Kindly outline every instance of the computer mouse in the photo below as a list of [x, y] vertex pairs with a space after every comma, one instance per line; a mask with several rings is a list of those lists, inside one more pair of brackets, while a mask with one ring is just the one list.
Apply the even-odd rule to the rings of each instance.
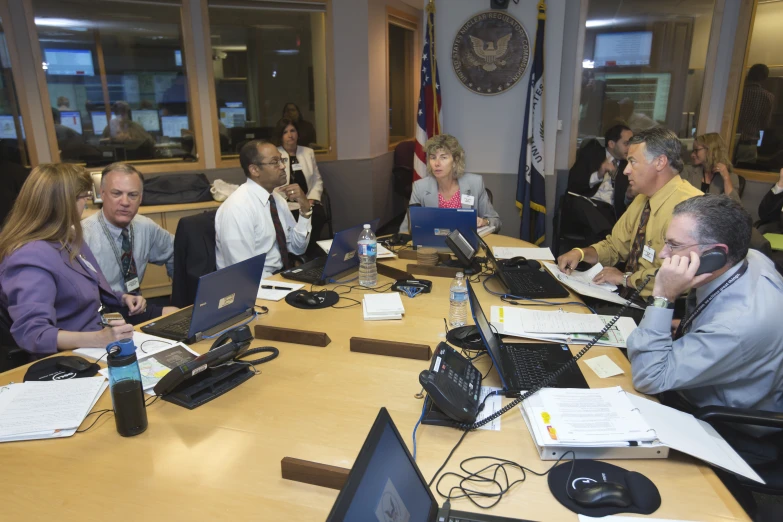
[[83, 358], [75, 356], [64, 356], [58, 358], [57, 364], [57, 368], [62, 371], [71, 372], [81, 372], [87, 370], [92, 364], [92, 363]]
[[300, 303], [311, 307], [315, 307], [320, 304], [318, 298], [314, 297], [312, 293], [308, 292], [302, 292], [296, 296], [295, 300]]
[[590, 508], [609, 507], [630, 507], [633, 503], [630, 492], [624, 485], [614, 482], [601, 482], [576, 490], [569, 496], [578, 504], [584, 507]]
[[539, 262], [535, 260], [529, 260], [524, 257], [513, 257], [505, 262], [504, 265], [505, 268], [518, 269], [522, 269], [526, 268], [532, 270], [537, 270], [541, 268], [541, 266]]

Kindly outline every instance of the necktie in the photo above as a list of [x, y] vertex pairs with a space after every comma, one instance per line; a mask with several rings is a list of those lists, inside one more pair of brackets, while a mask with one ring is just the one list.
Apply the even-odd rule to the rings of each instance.
[[270, 212], [273, 223], [277, 242], [284, 268], [287, 269], [291, 267], [286, 242], [286, 237], [279, 218], [274, 196], [270, 194], [269, 203]]
[[137, 276], [137, 270], [131, 247], [129, 233], [127, 229], [122, 229], [121, 234], [122, 243], [121, 244], [121, 264], [123, 279], [127, 281]]
[[[625, 271], [635, 273], [638, 267], [638, 261], [644, 246], [646, 234], [646, 226], [649, 220], [651, 209], [649, 199], [646, 203], [640, 218], [636, 236], [631, 247]], [[629, 297], [633, 292], [632, 288], [624, 287], [621, 293], [622, 297]]]

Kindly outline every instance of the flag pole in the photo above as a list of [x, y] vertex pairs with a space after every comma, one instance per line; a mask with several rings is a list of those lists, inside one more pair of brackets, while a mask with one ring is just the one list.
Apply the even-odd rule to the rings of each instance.
[[[426, 9], [428, 20], [431, 14], [433, 17], [433, 24], [428, 23], [429, 40], [430, 44], [429, 46], [430, 62], [432, 64], [436, 64], [436, 58], [434, 34], [434, 17], [436, 10], [434, 0], [429, 0]], [[433, 65], [432, 92], [434, 103], [434, 113], [433, 136], [441, 134], [441, 130], [439, 110], [437, 99], [437, 89], [434, 65]]]

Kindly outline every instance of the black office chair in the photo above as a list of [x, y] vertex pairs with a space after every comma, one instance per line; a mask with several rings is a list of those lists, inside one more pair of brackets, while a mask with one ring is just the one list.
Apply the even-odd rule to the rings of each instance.
[[743, 177], [745, 176], [737, 175], [739, 181], [739, 185], [737, 188], [738, 193], [740, 198], [743, 196], [746, 185], [746, 179]]
[[567, 212], [568, 203], [570, 199], [575, 197], [566, 193], [560, 199], [557, 206], [553, 224], [554, 239], [552, 246], [554, 256], [557, 257], [563, 253], [568, 251], [575, 247], [582, 247], [592, 244], [592, 237], [587, 234], [584, 227], [570, 219]]
[[392, 171], [393, 177], [393, 184], [394, 190], [408, 201], [411, 197], [413, 178], [413, 168], [415, 145], [415, 140], [402, 141], [395, 147], [394, 154], [394, 162]]
[[776, 496], [783, 496], [783, 431], [760, 438], [756, 438], [727, 426], [724, 424], [760, 426], [783, 429], [783, 413], [717, 406], [710, 406], [696, 410], [693, 416], [714, 426], [737, 452], [741, 454], [767, 484], [762, 484], [743, 478], [719, 469], [713, 469], [740, 504], [753, 519], [759, 522], [776, 521], [783, 520], [783, 504], [779, 503], [759, 507], [752, 492]]
[[494, 200], [492, 192], [491, 193], [490, 189], [486, 188], [486, 192], [491, 204], [494, 204]]
[[328, 239], [334, 239], [333, 224], [333, 218], [330, 197], [325, 187], [322, 192], [321, 199], [321, 204], [324, 208], [324, 210], [326, 217], [326, 225], [328, 229], [329, 234]]
[[213, 210], [180, 219], [177, 228], [174, 241], [174, 265], [171, 301], [172, 305], [181, 308], [194, 304], [199, 278], [216, 270], [216, 244], [215, 221], [217, 210]]
[[32, 360], [31, 354], [17, 345], [10, 332], [12, 322], [5, 309], [0, 309], [0, 372], [4, 372], [31, 362]]

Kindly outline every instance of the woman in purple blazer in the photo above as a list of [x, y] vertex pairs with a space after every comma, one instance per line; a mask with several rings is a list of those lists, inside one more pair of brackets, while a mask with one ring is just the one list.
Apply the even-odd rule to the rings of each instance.
[[113, 292], [102, 273], [94, 256], [83, 239], [80, 219], [92, 186], [90, 176], [80, 167], [67, 164], [43, 164], [33, 169], [0, 233], [0, 309], [11, 321], [11, 334], [19, 346], [39, 357], [81, 347], [104, 347], [111, 342], [132, 336], [133, 327], [122, 321], [113, 322], [111, 327], [101, 328], [99, 308], [102, 304], [115, 312], [125, 307], [130, 315], [141, 313], [147, 307], [144, 297]]

